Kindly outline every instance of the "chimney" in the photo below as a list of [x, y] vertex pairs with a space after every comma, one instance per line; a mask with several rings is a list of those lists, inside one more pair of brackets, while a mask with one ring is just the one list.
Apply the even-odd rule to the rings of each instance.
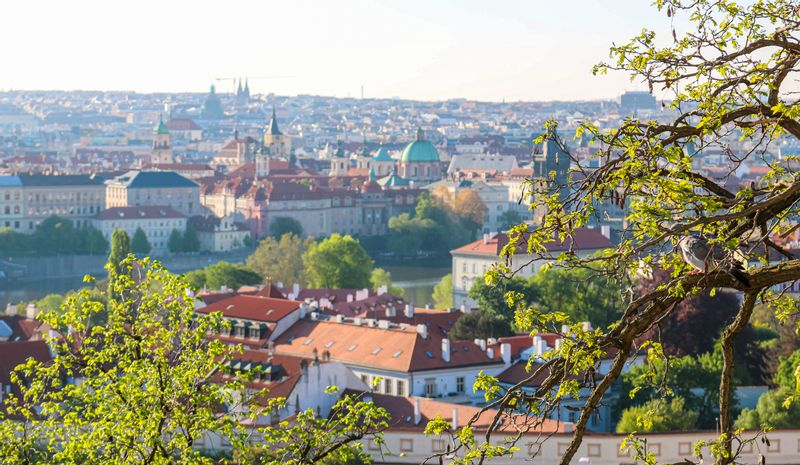
[[301, 303], [299, 309], [300, 307], [300, 317], [301, 319], [305, 317], [310, 309], [308, 304], [304, 303]]
[[33, 303], [29, 303], [26, 308], [26, 315], [28, 319], [35, 319], [38, 314], [38, 310], [35, 304]]
[[482, 351], [485, 351], [486, 349], [486, 342], [484, 339], [480, 339], [479, 341], [479, 345]]
[[386, 307], [385, 311], [386, 317], [391, 318], [396, 316], [396, 310], [394, 306], [392, 305], [390, 305]]
[[353, 294], [347, 294], [346, 298], [346, 302], [349, 303], [353, 302], [354, 298]]
[[451, 342], [448, 338], [444, 338], [441, 343], [442, 347], [442, 358], [445, 362], [449, 363], [450, 362], [451, 350]]
[[13, 316], [17, 314], [17, 305], [9, 303], [6, 306], [5, 312], [7, 316]]
[[387, 320], [378, 320], [378, 327], [381, 329], [389, 329], [390, 325], [390, 322]]
[[470, 311], [465, 304], [462, 304], [460, 307], [460, 312], [461, 310], [462, 314], [466, 314], [470, 312]]
[[506, 366], [510, 365], [512, 356], [511, 351], [511, 343], [502, 343], [500, 347], [501, 355], [503, 362]]
[[593, 329], [591, 323], [587, 321], [583, 322], [582, 323], [582, 330], [586, 332], [590, 332], [594, 330]]
[[354, 317], [353, 320], [353, 324], [357, 326], [360, 326], [362, 323], [362, 318], [358, 317]]
[[278, 282], [277, 285], [278, 288], [283, 289], [284, 287], [282, 282]]
[[405, 309], [405, 316], [408, 318], [413, 318], [414, 316], [414, 306], [411, 304], [406, 304]]
[[458, 428], [459, 423], [457, 422], [459, 421], [458, 414], [458, 407], [453, 407], [452, 420], [451, 424], [452, 428], [452, 431], [455, 432]]
[[420, 402], [419, 398], [415, 398], [414, 409], [414, 424], [417, 425], [421, 422], [421, 415]]
[[424, 339], [427, 339], [428, 333], [428, 329], [426, 325], [424, 324], [419, 324], [416, 326], [418, 334]]
[[494, 359], [494, 349], [490, 347], [491, 348], [486, 349], [486, 354], [489, 359]]
[[563, 343], [563, 339], [559, 337], [559, 338], [555, 340], [555, 350], [559, 350], [562, 347]]
[[565, 335], [570, 332], [570, 329], [569, 325], [563, 324], [561, 327], [561, 334], [564, 335]]
[[377, 290], [377, 295], [382, 295], [387, 293], [388, 291], [388, 286], [386, 285], [381, 285]]
[[487, 341], [487, 345], [496, 345], [497, 343], [497, 339], [495, 338], [488, 338]]
[[610, 225], [602, 225], [600, 229], [601, 234], [606, 238], [610, 240], [611, 236], [611, 234]]
[[483, 236], [483, 244], [486, 245], [489, 243], [489, 237], [490, 237], [488, 233], [484, 233]]
[[340, 314], [337, 314], [335, 317], [335, 321], [338, 323], [343, 323], [344, 321], [344, 315]]
[[299, 296], [300, 288], [299, 284], [298, 283], [294, 283], [292, 287], [292, 292], [295, 296]]

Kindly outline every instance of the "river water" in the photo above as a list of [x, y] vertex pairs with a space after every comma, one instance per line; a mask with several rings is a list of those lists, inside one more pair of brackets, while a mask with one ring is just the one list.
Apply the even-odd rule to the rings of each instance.
[[[442, 277], [451, 271], [449, 267], [422, 267], [400, 266], [383, 266], [383, 268], [391, 273], [393, 283], [405, 290], [405, 299], [419, 307], [432, 303], [432, 293], [434, 287]], [[63, 279], [52, 279], [34, 282], [17, 283], [13, 288], [0, 290], [0, 308], [5, 308], [7, 303], [29, 302], [40, 299], [49, 294], [62, 294], [78, 288], [82, 285], [82, 278], [65, 278]]]

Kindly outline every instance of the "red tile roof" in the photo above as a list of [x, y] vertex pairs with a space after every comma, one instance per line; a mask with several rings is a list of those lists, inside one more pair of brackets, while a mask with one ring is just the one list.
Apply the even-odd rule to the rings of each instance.
[[51, 360], [50, 352], [46, 342], [43, 340], [36, 340], [34, 341], [4, 342], [0, 344], [0, 377], [0, 384], [6, 385], [10, 383], [10, 373], [19, 365], [26, 362], [30, 358], [44, 362]]
[[[422, 430], [430, 420], [434, 419], [438, 416], [452, 424], [454, 411], [457, 415], [457, 428], [465, 427], [474, 416], [479, 415], [473, 425], [478, 430], [485, 430], [490, 427], [496, 414], [496, 410], [488, 410], [482, 413], [480, 407], [448, 403], [421, 397], [402, 397], [371, 393], [364, 393], [362, 399], [368, 398], [378, 407], [384, 408], [392, 417], [389, 430]], [[543, 422], [538, 428], [531, 428], [528, 434], [555, 433], [570, 432], [573, 424], [549, 419], [534, 419], [521, 416], [514, 421], [528, 421], [527, 425], [532, 425], [534, 420]], [[523, 426], [527, 423], [511, 424], [509, 419], [506, 415], [505, 422], [500, 424], [498, 430], [503, 431], [516, 432], [515, 426]], [[415, 406], [418, 402], [419, 406], [420, 420], [417, 424], [415, 420]], [[356, 394], [354, 390], [345, 393]]]
[[209, 304], [205, 307], [196, 310], [201, 313], [221, 312], [226, 318], [238, 318], [264, 322], [277, 322], [294, 312], [299, 310], [301, 302], [283, 299], [269, 298], [260, 296], [240, 295], [234, 295], [228, 298], [221, 299]]
[[170, 131], [181, 131], [198, 130], [203, 129], [198, 125], [191, 119], [171, 119], [165, 123], [167, 127]]
[[[574, 250], [596, 250], [613, 247], [613, 243], [598, 230], [590, 228], [580, 228], [575, 230], [573, 238], [567, 238], [563, 242], [557, 239], [546, 244], [546, 250], [551, 253], [569, 250], [572, 245], [574, 238]], [[465, 254], [498, 256], [504, 247], [509, 242], [508, 235], [504, 233], [499, 233], [490, 238], [485, 242], [481, 239], [453, 250], [450, 254]], [[523, 239], [518, 241], [517, 254], [523, 254], [527, 253], [527, 242]]]
[[352, 365], [371, 367], [400, 372], [407, 372], [502, 363], [499, 351], [495, 351], [492, 359], [472, 341], [452, 341], [450, 361], [446, 362], [442, 357], [442, 341], [445, 337], [447, 328], [428, 325], [426, 338], [419, 336], [416, 326], [406, 325], [389, 329], [329, 321], [300, 320], [275, 340], [275, 353], [311, 358], [327, 351], [330, 355], [330, 359]]

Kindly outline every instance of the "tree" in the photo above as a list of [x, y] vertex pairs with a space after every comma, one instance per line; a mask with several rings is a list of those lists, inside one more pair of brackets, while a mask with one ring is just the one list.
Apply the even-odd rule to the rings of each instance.
[[61, 306], [64, 302], [64, 296], [57, 294], [49, 294], [44, 297], [36, 302], [36, 306], [40, 312], [50, 313], [53, 312], [59, 312]]
[[[514, 277], [505, 281], [499, 286], [488, 285], [480, 276], [474, 280], [469, 292], [469, 297], [477, 303], [479, 312], [488, 313], [493, 315], [506, 322], [510, 329], [514, 323], [515, 315], [515, 311], [518, 306], [530, 305], [537, 301], [539, 296], [536, 289], [528, 283], [525, 279], [518, 277]], [[518, 296], [518, 301], [513, 305], [509, 305], [506, 294], [510, 292]]]
[[173, 229], [170, 234], [167, 245], [170, 252], [173, 253], [179, 253], [183, 251], [183, 246], [184, 238], [182, 233], [176, 229]]
[[455, 197], [453, 204], [453, 209], [460, 218], [475, 230], [480, 228], [484, 224], [488, 210], [485, 204], [474, 189], [466, 188], [459, 191]]
[[334, 234], [321, 242], [313, 244], [303, 255], [304, 272], [307, 277], [309, 286], [319, 288], [368, 288], [370, 284], [370, 277], [374, 262], [360, 245], [358, 241], [348, 235]]
[[371, 288], [377, 291], [381, 286], [386, 286], [388, 292], [393, 295], [399, 297], [403, 297], [405, 294], [405, 290], [392, 284], [390, 273], [382, 268], [375, 268], [370, 275]]
[[501, 231], [506, 231], [519, 224], [523, 221], [523, 217], [515, 210], [506, 210], [499, 216], [498, 221]]
[[753, 430], [760, 430], [764, 424], [774, 428], [796, 428], [800, 427], [800, 402], [795, 401], [791, 402], [786, 405], [786, 399], [793, 395], [793, 390], [782, 387], [775, 390], [771, 390], [766, 392], [760, 396], [755, 409], [743, 409], [736, 420], [735, 427]]
[[452, 329], [447, 335], [454, 340], [469, 340], [491, 338], [495, 338], [514, 335], [511, 325], [508, 321], [497, 315], [492, 313], [479, 311], [473, 311], [463, 315], [457, 319]]
[[299, 237], [303, 237], [303, 228], [299, 221], [291, 217], [276, 217], [271, 221], [270, 228], [270, 233], [276, 240], [280, 240], [281, 237], [286, 234], [292, 234]]
[[81, 234], [83, 244], [82, 248], [87, 254], [94, 255], [103, 254], [107, 252], [109, 247], [109, 243], [105, 238], [100, 230], [91, 226], [84, 228]]
[[[119, 264], [120, 274], [111, 265], [106, 307], [96, 302], [86, 289], [67, 298], [62, 312], [41, 313], [41, 320], [56, 333], [48, 342], [56, 356], [47, 362], [31, 359], [12, 372], [13, 390], [3, 398], [5, 416], [0, 419], [0, 455], [6, 465], [36, 464], [53, 465], [66, 463], [156, 465], [184, 463], [209, 464], [220, 463], [196, 447], [200, 439], [210, 434], [229, 442], [237, 459], [264, 450], [269, 463], [311, 464], [329, 460], [363, 459], [365, 455], [358, 441], [369, 439], [380, 445], [382, 431], [388, 427], [388, 413], [355, 395], [342, 395], [334, 405], [331, 418], [318, 418], [313, 410], [299, 411], [290, 425], [287, 421], [250, 431], [247, 424], [265, 424], [265, 419], [287, 407], [285, 397], [263, 399], [266, 391], [252, 389], [245, 384], [254, 379], [254, 373], [230, 368], [242, 349], [205, 336], [226, 326], [218, 312], [207, 315], [194, 313], [194, 299], [185, 295], [186, 283], [147, 258], [135, 261], [130, 257]], [[93, 315], [106, 311], [106, 323], [93, 324]], [[81, 382], [65, 383], [65, 372]], [[253, 439], [253, 431], [264, 439]]]
[[183, 234], [183, 244], [182, 251], [190, 253], [194, 252], [198, 252], [200, 249], [200, 242], [198, 238], [196, 230], [191, 223], [187, 222], [186, 227]]
[[779, 387], [800, 392], [800, 350], [797, 350], [788, 357], [782, 357], [779, 359], [779, 363], [774, 380], [775, 384]]
[[39, 253], [47, 255], [62, 253], [73, 254], [80, 249], [80, 236], [75, 229], [72, 221], [53, 215], [44, 220], [37, 226], [32, 238], [38, 245], [38, 249]]
[[261, 283], [262, 279], [259, 274], [243, 265], [221, 261], [215, 264], [209, 266], [201, 270], [196, 270], [186, 274], [186, 280], [193, 288], [197, 289], [206, 288], [214, 290], [220, 289], [224, 286], [230, 289], [236, 289], [246, 285], [255, 285]]
[[304, 286], [307, 282], [304, 274], [303, 255], [315, 242], [313, 238], [303, 239], [293, 234], [285, 234], [278, 240], [268, 237], [259, 242], [258, 248], [246, 259], [246, 266], [261, 275], [264, 282], [283, 283], [288, 286], [297, 283]]
[[119, 273], [120, 271], [119, 265], [127, 258], [131, 251], [130, 239], [126, 230], [120, 229], [116, 229], [112, 232], [111, 247], [108, 263], [113, 271]]
[[597, 327], [605, 327], [618, 319], [623, 303], [623, 289], [616, 280], [609, 279], [605, 276], [596, 274], [593, 270], [584, 268], [576, 269], [566, 269], [557, 267], [534, 275], [530, 280], [531, 291], [539, 304], [541, 311], [554, 312], [562, 312], [570, 317], [571, 321], [587, 321]]
[[623, 412], [621, 420], [617, 423], [616, 432], [621, 434], [639, 432], [660, 432], [689, 431], [695, 429], [695, 423], [698, 417], [698, 413], [686, 408], [684, 399], [680, 397], [675, 397], [668, 401], [661, 399], [654, 399], [643, 405], [628, 408]]
[[[800, 103], [790, 88], [800, 59], [800, 27], [795, 0], [767, 0], [748, 3], [662, 0], [655, 6], [686, 31], [663, 41], [647, 29], [629, 41], [612, 46], [610, 62], [596, 65], [596, 74], [619, 71], [664, 94], [667, 110], [656, 120], [629, 116], [615, 126], [600, 128], [591, 121], [579, 123], [573, 136], [583, 138], [597, 149], [590, 157], [574, 155], [559, 135], [557, 121], [549, 121], [536, 141], [557, 149], [558, 156], [548, 159], [548, 170], [530, 181], [529, 187], [538, 222], [535, 227], [514, 227], [496, 265], [486, 275], [491, 286], [513, 276], [520, 264], [508, 265], [519, 245], [531, 253], [532, 259], [569, 269], [590, 268], [597, 274], [631, 287], [634, 277], [657, 269], [670, 270], [670, 281], [635, 298], [628, 292], [618, 320], [607, 327], [587, 331], [565, 314], [545, 312], [535, 304], [519, 308], [515, 317], [539, 331], [551, 331], [565, 325], [570, 330], [561, 347], [550, 354], [547, 376], [532, 395], [524, 395], [531, 412], [551, 412], [581, 388], [588, 390], [570, 442], [559, 459], [562, 465], [573, 462], [591, 417], [620, 376], [629, 357], [641, 346], [651, 326], [668, 317], [679, 302], [703, 292], [731, 288], [743, 293], [735, 317], [722, 328], [720, 340], [721, 367], [718, 386], [720, 436], [709, 442], [713, 455], [705, 459], [724, 465], [740, 460], [731, 445], [736, 441], [752, 441], [733, 430], [733, 380], [736, 364], [735, 340], [748, 326], [756, 301], [764, 301], [779, 315], [790, 316], [799, 312], [797, 302], [773, 288], [785, 286], [800, 275], [800, 260], [772, 239], [793, 231], [800, 206], [800, 183], [795, 160], [776, 160], [769, 148], [779, 143], [795, 144], [800, 137]], [[548, 246], [555, 239], [572, 240], [578, 230], [603, 214], [607, 206], [624, 209], [626, 219], [617, 244], [591, 258]], [[689, 234], [702, 235], [726, 262], [696, 271], [685, 262], [676, 243]], [[517, 389], [501, 390], [490, 376], [478, 378], [476, 388], [488, 393], [486, 401], [500, 407], [497, 417], [515, 414], [522, 394]], [[500, 454], [489, 439], [473, 442], [471, 435], [461, 435], [447, 454], [468, 452], [485, 458]], [[712, 147], [728, 158], [724, 174], [712, 177], [699, 169], [698, 154]], [[766, 173], [750, 185], [738, 187], [736, 180], [725, 174], [767, 159]], [[726, 269], [737, 259], [749, 264], [744, 281], [737, 281]], [[595, 370], [601, 358], [614, 353], [607, 371], [600, 377]], [[442, 432], [440, 421], [431, 432]]]
[[137, 227], [131, 240], [131, 251], [136, 254], [142, 256], [146, 256], [151, 250], [151, 245], [144, 231], [141, 227]]
[[443, 309], [448, 309], [453, 307], [453, 289], [452, 274], [447, 274], [441, 278], [441, 280], [434, 286], [432, 297], [436, 308]]

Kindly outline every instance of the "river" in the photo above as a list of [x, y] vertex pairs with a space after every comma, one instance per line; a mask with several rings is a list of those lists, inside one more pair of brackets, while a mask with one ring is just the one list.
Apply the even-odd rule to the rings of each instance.
[[[390, 272], [394, 284], [404, 289], [406, 300], [420, 307], [432, 302], [432, 293], [434, 287], [441, 277], [451, 272], [449, 267], [382, 266], [384, 269]], [[40, 299], [49, 294], [62, 294], [78, 288], [82, 285], [82, 278], [60, 278], [39, 281], [18, 283], [11, 289], [0, 290], [0, 308], [5, 308], [7, 303], [27, 302]]]

